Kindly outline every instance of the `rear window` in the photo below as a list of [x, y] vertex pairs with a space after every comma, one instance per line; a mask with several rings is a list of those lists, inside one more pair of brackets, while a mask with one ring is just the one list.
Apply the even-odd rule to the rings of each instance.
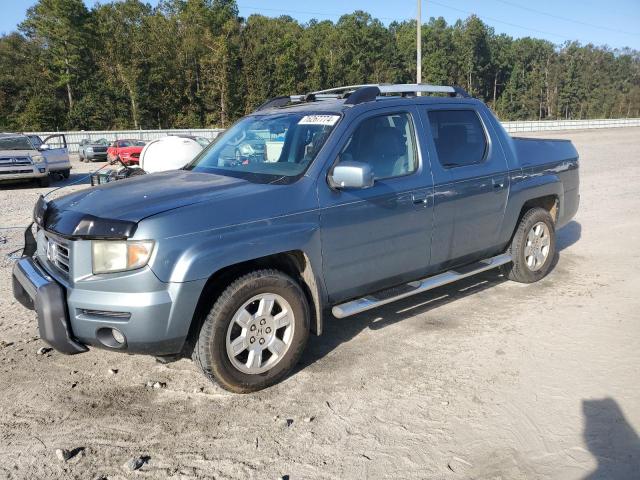
[[484, 161], [487, 145], [485, 133], [477, 113], [472, 110], [434, 110], [428, 112], [429, 121], [439, 161], [444, 168], [453, 168], [477, 164]]

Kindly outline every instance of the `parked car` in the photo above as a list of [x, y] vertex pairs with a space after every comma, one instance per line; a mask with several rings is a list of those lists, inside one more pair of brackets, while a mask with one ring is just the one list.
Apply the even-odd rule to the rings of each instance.
[[149, 173], [178, 169], [183, 167], [195, 158], [210, 142], [207, 138], [184, 135], [171, 135], [147, 143], [140, 154], [140, 167]]
[[123, 162], [128, 165], [131, 164], [135, 164], [139, 163], [139, 159], [141, 152], [145, 145], [144, 141], [133, 139], [116, 140], [107, 150], [107, 161], [113, 161], [119, 158]]
[[107, 157], [107, 150], [110, 144], [108, 140], [104, 138], [98, 139], [100, 140], [93, 141], [89, 139], [80, 140], [78, 153], [80, 162], [106, 161]]
[[[417, 85], [367, 85], [274, 99], [234, 125], [183, 170], [144, 175], [77, 192], [48, 202], [41, 199], [33, 212], [38, 231], [13, 269], [14, 296], [26, 307], [37, 309], [40, 337], [62, 353], [75, 354], [94, 346], [120, 352], [152, 354], [166, 361], [192, 357], [207, 377], [233, 392], [251, 392], [283, 380], [299, 360], [310, 333], [321, 335], [326, 308], [340, 319], [500, 266], [508, 279], [525, 283], [539, 281], [551, 270], [556, 254], [556, 230], [569, 222], [579, 207], [578, 153], [570, 141], [511, 138], [487, 107], [457, 87]], [[281, 144], [278, 159], [229, 163], [229, 156], [247, 140], [258, 137]], [[416, 96], [416, 92], [451, 95]]]
[[51, 135], [42, 141], [37, 135], [27, 135], [19, 133], [1, 133], [0, 138], [0, 181], [15, 180], [35, 180], [43, 187], [48, 187], [50, 183], [50, 174], [54, 173], [61, 174], [65, 179], [69, 177], [71, 169], [65, 135]]

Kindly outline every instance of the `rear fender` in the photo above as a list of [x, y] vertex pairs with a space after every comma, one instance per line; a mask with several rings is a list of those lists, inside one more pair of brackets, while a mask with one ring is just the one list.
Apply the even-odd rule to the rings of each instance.
[[544, 172], [527, 176], [512, 176], [510, 188], [510, 194], [505, 213], [501, 235], [501, 244], [506, 244], [510, 239], [517, 226], [522, 209], [526, 202], [542, 197], [555, 196], [558, 200], [558, 212], [561, 217], [562, 214], [564, 191], [563, 185], [558, 175]]

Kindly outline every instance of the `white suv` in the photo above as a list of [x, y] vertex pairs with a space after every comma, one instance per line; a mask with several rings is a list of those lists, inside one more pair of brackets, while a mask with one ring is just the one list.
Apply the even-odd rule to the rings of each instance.
[[39, 137], [13, 133], [1, 133], [0, 138], [0, 182], [6, 180], [36, 179], [41, 187], [48, 187], [50, 183], [50, 173], [59, 173], [65, 178], [69, 177], [71, 168], [65, 135], [60, 134], [52, 135], [39, 142]]

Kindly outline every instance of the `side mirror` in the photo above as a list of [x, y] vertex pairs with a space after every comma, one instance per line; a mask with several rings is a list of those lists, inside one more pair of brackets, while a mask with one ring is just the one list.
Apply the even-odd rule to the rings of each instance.
[[355, 161], [345, 161], [336, 165], [328, 178], [331, 187], [337, 189], [353, 188], [358, 189], [368, 188], [374, 186], [374, 174], [369, 164]]
[[38, 148], [39, 151], [45, 151], [50, 149], [50, 146], [47, 144], [41, 144]]

